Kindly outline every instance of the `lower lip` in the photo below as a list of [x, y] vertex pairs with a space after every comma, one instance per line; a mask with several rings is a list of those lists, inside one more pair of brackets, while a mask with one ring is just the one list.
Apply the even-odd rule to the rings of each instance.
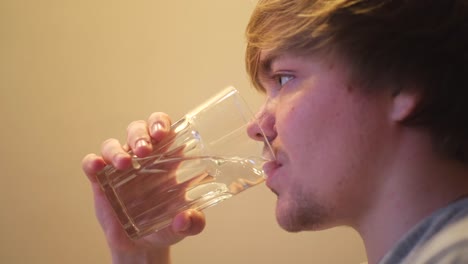
[[266, 185], [270, 187], [269, 184], [272, 180], [277, 171], [281, 166], [280, 164], [275, 161], [268, 161], [270, 162], [266, 162], [263, 167], [263, 170], [266, 176]]

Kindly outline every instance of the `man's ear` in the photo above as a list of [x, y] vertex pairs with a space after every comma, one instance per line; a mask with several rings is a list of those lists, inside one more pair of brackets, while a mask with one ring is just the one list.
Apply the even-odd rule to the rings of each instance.
[[391, 119], [396, 122], [402, 122], [412, 115], [416, 108], [420, 102], [421, 98], [421, 92], [417, 89], [403, 89], [393, 95], [392, 109], [390, 114]]

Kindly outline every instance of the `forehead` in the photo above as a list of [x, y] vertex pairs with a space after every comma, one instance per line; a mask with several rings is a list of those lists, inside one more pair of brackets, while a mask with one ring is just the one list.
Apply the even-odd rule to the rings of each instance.
[[262, 86], [263, 81], [268, 80], [278, 70], [286, 70], [295, 73], [293, 74], [303, 76], [309, 74], [314, 74], [328, 72], [337, 74], [345, 80], [351, 83], [353, 80], [353, 74], [352, 65], [348, 63], [345, 58], [329, 53], [322, 53], [292, 52], [288, 51], [284, 52], [262, 50], [259, 55], [257, 76], [261, 86]]
[[296, 55], [291, 52], [284, 52], [268, 50], [262, 50], [260, 53], [258, 64], [259, 68], [259, 74], [262, 75], [270, 73], [272, 69], [272, 67], [275, 63], [276, 62], [288, 59], [300, 58], [300, 56]]
[[260, 73], [265, 72], [265, 70], [270, 69], [272, 64], [274, 60], [276, 60], [280, 53], [269, 50], [261, 50], [258, 59], [258, 61]]
[[279, 51], [273, 50], [262, 50], [260, 51], [259, 62], [260, 66], [264, 66], [260, 68], [270, 68], [273, 63], [278, 60], [286, 58], [299, 57], [292, 52]]

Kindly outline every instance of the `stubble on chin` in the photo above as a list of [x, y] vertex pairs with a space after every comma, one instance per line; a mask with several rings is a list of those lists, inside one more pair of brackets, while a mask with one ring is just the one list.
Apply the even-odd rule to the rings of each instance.
[[325, 206], [319, 203], [314, 199], [310, 199], [291, 200], [284, 204], [281, 204], [280, 197], [278, 197], [278, 203], [276, 209], [276, 216], [278, 224], [285, 230], [293, 233], [303, 231], [316, 231], [326, 229], [330, 224], [331, 217], [330, 210]]

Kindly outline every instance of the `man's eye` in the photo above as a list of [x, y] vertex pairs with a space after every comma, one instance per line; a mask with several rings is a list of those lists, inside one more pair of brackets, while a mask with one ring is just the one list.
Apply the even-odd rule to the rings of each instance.
[[294, 78], [292, 77], [294, 76], [288, 75], [279, 75], [278, 77], [277, 75], [277, 80], [279, 85], [282, 86], [283, 86], [289, 81]]

